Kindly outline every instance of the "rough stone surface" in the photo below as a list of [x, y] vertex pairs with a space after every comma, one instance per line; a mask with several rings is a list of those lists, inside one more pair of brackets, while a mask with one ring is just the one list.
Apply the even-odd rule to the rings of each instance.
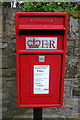
[[[15, 48], [16, 41], [15, 36], [15, 14], [18, 10], [19, 11], [21, 10], [17, 8], [18, 9], [3, 8], [3, 15], [2, 13], [3, 20], [2, 18], [3, 26], [3, 32], [2, 37], [3, 35], [2, 43], [0, 42], [0, 53], [2, 48], [2, 55], [3, 53], [2, 60], [2, 67], [0, 62], [0, 66], [2, 69], [2, 74], [0, 70], [0, 75], [4, 76], [2, 82], [4, 83], [2, 84], [3, 88], [3, 95], [2, 100], [3, 98], [3, 105], [2, 103], [3, 109], [3, 118], [5, 118], [5, 120], [7, 120], [7, 118], [11, 120], [17, 120], [17, 118], [31, 118], [32, 120], [33, 109], [22, 108], [22, 109], [17, 107], [17, 103], [16, 82], [16, 68], [15, 61], [16, 63], [15, 55], [16, 57]], [[71, 118], [74, 120], [77, 120], [77, 118], [80, 118], [80, 112], [79, 108], [80, 100], [79, 102], [80, 90], [80, 50], [80, 39], [79, 26], [80, 20], [69, 17], [69, 27], [67, 43], [67, 49], [66, 64], [64, 88], [64, 102], [62, 107], [58, 108], [43, 108], [43, 120], [46, 120], [48, 117], [48, 120], [51, 118], [56, 118], [60, 120], [60, 118], [64, 120]], [[1, 42], [1, 34], [0, 36], [0, 40]]]
[[2, 119], [2, 48], [1, 50], [2, 44], [2, 10], [0, 5], [0, 120]]
[[80, 96], [80, 87], [78, 88], [73, 88], [73, 96]]
[[72, 38], [78, 39], [79, 37], [79, 26], [80, 20], [72, 18], [73, 17], [70, 17], [69, 26], [69, 37]]
[[78, 57], [68, 57], [67, 55], [66, 66], [66, 73], [65, 77], [68, 78], [79, 78], [80, 75], [78, 71]]
[[80, 115], [80, 113], [74, 113], [76, 114], [72, 114], [67, 117], [71, 118], [78, 118]]

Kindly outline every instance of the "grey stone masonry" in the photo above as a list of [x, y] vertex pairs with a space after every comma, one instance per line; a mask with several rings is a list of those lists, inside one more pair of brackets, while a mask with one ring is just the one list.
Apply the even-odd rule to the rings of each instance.
[[2, 44], [2, 9], [0, 5], [0, 119], [2, 119], [2, 48], [1, 50]]
[[[15, 31], [15, 13], [21, 11], [21, 9], [17, 8], [16, 9], [12, 8], [2, 8], [2, 24], [3, 28], [2, 35], [2, 44], [0, 41], [0, 52], [2, 48], [2, 66], [0, 69], [2, 69], [2, 89], [3, 87], [2, 94], [2, 102], [3, 102], [2, 106], [3, 114], [2, 113], [3, 119], [7, 120], [7, 118], [11, 120], [14, 120], [18, 118], [27, 118], [25, 119], [33, 118], [32, 113], [33, 115], [33, 109], [29, 108], [18, 108], [17, 105], [16, 80], [16, 55], [15, 48], [16, 44]], [[74, 120], [80, 119], [80, 108], [79, 103], [80, 103], [79, 99], [80, 95], [80, 26], [80, 21], [79, 19], [75, 19], [70, 16], [69, 17], [69, 22], [68, 35], [67, 44], [66, 63], [65, 74], [64, 93], [64, 103], [62, 107], [58, 108], [43, 108], [43, 119], [50, 118], [57, 118], [68, 119], [72, 118]], [[0, 74], [1, 76], [1, 71]]]

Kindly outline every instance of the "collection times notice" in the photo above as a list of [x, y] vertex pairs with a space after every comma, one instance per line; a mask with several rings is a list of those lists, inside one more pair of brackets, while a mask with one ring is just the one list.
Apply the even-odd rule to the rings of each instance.
[[34, 94], [49, 94], [49, 72], [50, 66], [48, 65], [34, 65]]

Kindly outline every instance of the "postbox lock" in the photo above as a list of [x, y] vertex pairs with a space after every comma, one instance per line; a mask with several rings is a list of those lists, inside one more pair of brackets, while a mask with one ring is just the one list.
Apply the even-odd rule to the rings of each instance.
[[25, 81], [28, 83], [29, 83], [29, 80]]
[[45, 62], [45, 56], [39, 56], [39, 62]]

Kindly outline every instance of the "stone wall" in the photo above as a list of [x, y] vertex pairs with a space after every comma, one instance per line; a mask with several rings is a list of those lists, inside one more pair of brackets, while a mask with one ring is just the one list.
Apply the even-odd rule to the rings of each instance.
[[[15, 45], [16, 41], [15, 36], [15, 13], [20, 11], [20, 9], [3, 8], [2, 10], [2, 14], [3, 20], [2, 18], [3, 26], [2, 51], [2, 74], [3, 80], [2, 78], [3, 88], [3, 102], [2, 106], [3, 110], [3, 118], [5, 118], [5, 120], [8, 118], [10, 118], [10, 120], [14, 120], [17, 118], [32, 118], [33, 109], [32, 111], [32, 109], [22, 108], [22, 109], [17, 107], [17, 103], [16, 88], [16, 80], [15, 75], [16, 71], [15, 66], [16, 59], [15, 58], [16, 54], [15, 53]], [[69, 17], [69, 28], [67, 44], [67, 50], [66, 65], [65, 84], [64, 104], [62, 107], [58, 108], [43, 108], [43, 118], [75, 118], [75, 120], [80, 117], [79, 116], [80, 112], [79, 107], [80, 86], [80, 55], [79, 57], [80, 49], [80, 33], [79, 28], [80, 20]]]
[[0, 8], [0, 17], [1, 15], [0, 20], [0, 118], [2, 118], [2, 48], [1, 50], [2, 44], [2, 18], [1, 5]]

